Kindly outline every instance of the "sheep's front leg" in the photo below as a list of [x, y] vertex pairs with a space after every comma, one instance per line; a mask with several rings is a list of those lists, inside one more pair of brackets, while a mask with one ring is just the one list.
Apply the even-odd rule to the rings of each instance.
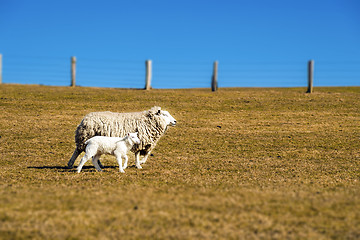
[[138, 169], [142, 169], [142, 168], [140, 164], [139, 157], [140, 159], [140, 151], [137, 151], [135, 154], [135, 164]]
[[140, 162], [140, 164], [142, 164], [146, 163], [147, 160], [151, 153], [151, 151], [149, 151], [149, 153], [148, 151]]
[[119, 170], [121, 173], [125, 173], [124, 169], [123, 171], [122, 160], [122, 155], [118, 153], [116, 154], [115, 154], [117, 161], [119, 165]]

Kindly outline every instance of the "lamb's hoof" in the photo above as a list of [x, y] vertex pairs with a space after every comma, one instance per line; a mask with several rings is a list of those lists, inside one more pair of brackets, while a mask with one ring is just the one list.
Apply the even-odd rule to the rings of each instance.
[[142, 169], [141, 165], [139, 165], [135, 166], [139, 169]]
[[125, 171], [123, 170], [121, 171], [119, 172], [121, 173], [125, 173]]

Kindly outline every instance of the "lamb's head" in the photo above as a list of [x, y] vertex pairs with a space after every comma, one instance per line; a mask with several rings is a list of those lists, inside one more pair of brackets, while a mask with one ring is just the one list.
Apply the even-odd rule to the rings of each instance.
[[158, 110], [157, 115], [158, 115], [163, 118], [168, 126], [175, 126], [176, 124], [176, 119], [172, 117], [170, 113], [167, 111], [162, 110]]
[[127, 136], [130, 142], [132, 142], [134, 144], [140, 144], [140, 139], [138, 137], [138, 132], [134, 133], [128, 133]]

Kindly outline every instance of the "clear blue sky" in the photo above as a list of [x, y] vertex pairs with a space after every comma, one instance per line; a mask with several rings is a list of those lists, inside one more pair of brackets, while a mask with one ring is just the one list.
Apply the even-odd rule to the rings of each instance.
[[[89, 72], [103, 64], [112, 66], [110, 60], [117, 60], [126, 68], [134, 70], [123, 74], [130, 79], [143, 78], [144, 61], [152, 58], [154, 67], [153, 82], [154, 87], [182, 87], [181, 82], [195, 82], [198, 75], [200, 85], [193, 85], [202, 87], [211, 75], [211, 65], [214, 60], [219, 60], [219, 84], [225, 86], [277, 86], [276, 79], [284, 78], [277, 84], [301, 85], [301, 80], [306, 74], [306, 62], [314, 58], [318, 75], [318, 85], [360, 85], [360, 1], [354, 0], [274, 0], [270, 1], [216, 0], [199, 1], [193, 0], [173, 1], [169, 0], [137, 1], [78, 1], [0, 0], [0, 52], [3, 56], [4, 82], [33, 83], [21, 74], [22, 70], [12, 66], [10, 60], [24, 64], [20, 59], [36, 56], [32, 61], [40, 65], [44, 62], [63, 59], [68, 63], [70, 56], [76, 56], [78, 60], [79, 79], [83, 85], [96, 85], [101, 73], [95, 72], [96, 80], [85, 74], [86, 66], [81, 71], [80, 64], [87, 61]], [[51, 76], [52, 70], [42, 68], [37, 70]], [[179, 83], [166, 85], [167, 81]], [[12, 73], [18, 71], [15, 80]], [[65, 75], [70, 70], [66, 66]], [[276, 72], [281, 72], [281, 76], [276, 76]]]

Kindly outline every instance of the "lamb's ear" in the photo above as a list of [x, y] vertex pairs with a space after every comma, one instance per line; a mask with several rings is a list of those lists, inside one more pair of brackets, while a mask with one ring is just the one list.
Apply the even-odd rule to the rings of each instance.
[[161, 110], [160, 109], [157, 111], [157, 115], [160, 115], [161, 114]]

